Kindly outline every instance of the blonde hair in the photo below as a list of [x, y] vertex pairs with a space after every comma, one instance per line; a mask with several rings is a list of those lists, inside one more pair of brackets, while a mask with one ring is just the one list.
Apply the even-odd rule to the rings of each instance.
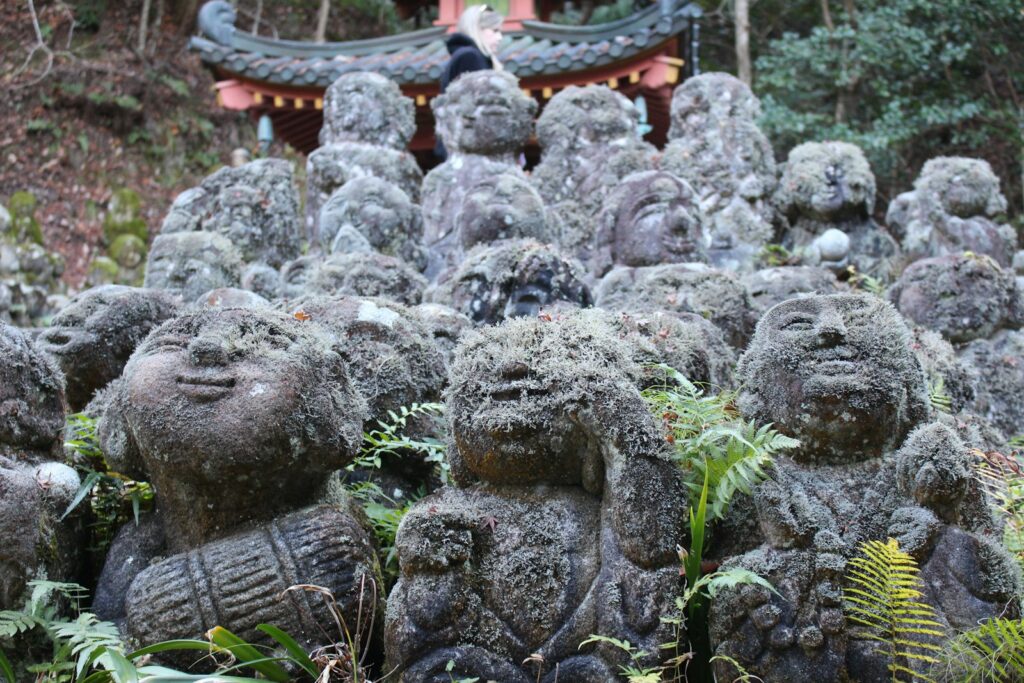
[[483, 42], [481, 33], [482, 29], [499, 29], [505, 18], [485, 4], [471, 6], [465, 9], [458, 20], [456, 30], [471, 38], [481, 52], [491, 58], [494, 70], [502, 71], [503, 67], [496, 54], [489, 51]]

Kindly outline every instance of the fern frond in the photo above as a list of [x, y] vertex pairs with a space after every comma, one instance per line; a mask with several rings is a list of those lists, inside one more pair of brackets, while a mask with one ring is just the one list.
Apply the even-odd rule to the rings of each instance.
[[916, 561], [900, 549], [897, 540], [889, 538], [887, 542], [869, 541], [861, 544], [859, 554], [849, 561], [844, 597], [845, 609], [848, 620], [862, 629], [857, 637], [880, 643], [876, 652], [887, 657], [893, 680], [933, 680], [910, 666], [912, 662], [934, 665], [940, 661], [937, 657], [944, 649], [935, 642], [945, 636], [944, 626], [935, 619], [935, 609], [923, 601], [922, 583]]
[[1007, 683], [1024, 679], [1024, 621], [998, 618], [982, 622], [978, 627], [960, 634], [949, 641], [943, 655], [941, 665], [943, 676], [949, 679], [970, 683], [977, 681], [994, 681], [998, 683]]
[[46, 622], [31, 614], [14, 611], [6, 610], [0, 612], [0, 638], [10, 638], [30, 630], [38, 626], [43, 626]]

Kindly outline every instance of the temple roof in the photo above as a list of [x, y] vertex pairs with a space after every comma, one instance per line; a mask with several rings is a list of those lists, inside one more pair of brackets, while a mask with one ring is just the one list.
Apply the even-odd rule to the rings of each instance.
[[[402, 86], [436, 84], [449, 57], [445, 44], [446, 30], [443, 26], [374, 39], [331, 43], [316, 43], [274, 39], [249, 34], [235, 29], [235, 9], [223, 0], [214, 0], [204, 5], [199, 14], [199, 24], [203, 37], [192, 37], [191, 46], [208, 66], [233, 76], [285, 86], [326, 87], [346, 72], [373, 71], [389, 77]], [[694, 3], [682, 5], [664, 0], [619, 21], [591, 26], [568, 26], [528, 20], [521, 21], [524, 29], [507, 34], [499, 49], [499, 57], [505, 69], [522, 79], [589, 71], [645, 53], [688, 29], [693, 21], [701, 16], [701, 9]]]

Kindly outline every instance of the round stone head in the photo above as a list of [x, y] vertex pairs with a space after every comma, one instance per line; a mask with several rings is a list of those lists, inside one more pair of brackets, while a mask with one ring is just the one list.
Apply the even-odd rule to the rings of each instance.
[[549, 238], [544, 205], [537, 191], [519, 174], [503, 173], [488, 177], [475, 185], [466, 193], [456, 219], [456, 228], [462, 248], [467, 251], [477, 244], [488, 244], [505, 239], [531, 238], [547, 242]]
[[64, 425], [66, 404], [63, 379], [59, 370], [48, 356], [36, 348], [19, 329], [0, 322], [0, 385], [0, 454], [9, 453], [17, 456], [28, 450], [35, 451], [42, 455], [50, 455], [51, 450], [59, 447], [59, 438]]
[[916, 261], [905, 269], [898, 281], [889, 289], [888, 297], [905, 317], [917, 324], [940, 333], [952, 343], [961, 343], [990, 337], [1001, 328], [1019, 328], [1024, 322], [1024, 304], [1013, 273], [1003, 269], [992, 259], [984, 255], [967, 254], [944, 256]]
[[323, 258], [319, 255], [306, 255], [285, 264], [281, 267], [279, 286], [280, 297], [286, 299], [292, 299], [302, 296], [306, 291], [307, 286], [323, 262]]
[[899, 446], [911, 429], [928, 417], [928, 399], [924, 374], [913, 352], [908, 329], [891, 305], [872, 295], [836, 294], [788, 300], [770, 309], [759, 322], [750, 345], [740, 361], [738, 372], [743, 387], [738, 402], [743, 415], [760, 423], [773, 423], [776, 429], [800, 440], [802, 445], [793, 451], [793, 458], [811, 464], [842, 464], [881, 457]]
[[861, 149], [855, 145], [842, 142], [811, 142], [797, 146], [790, 153], [784, 168], [776, 196], [780, 209], [792, 220], [802, 217], [826, 221], [868, 217], [873, 212], [876, 189], [875, 178]]
[[533, 129], [533, 118], [537, 109], [537, 102], [520, 91], [517, 79], [507, 72], [487, 70], [462, 74], [445, 92], [430, 102], [437, 122], [437, 132], [448, 151], [494, 156], [514, 153], [525, 145]]
[[148, 288], [162, 289], [181, 296], [187, 301], [194, 300], [207, 291], [221, 287], [235, 287], [239, 285], [242, 261], [238, 251], [229, 240], [217, 234], [204, 232], [185, 232], [156, 236], [148, 258], [144, 286]]
[[359, 296], [380, 296], [411, 305], [421, 303], [423, 292], [427, 286], [427, 280], [413, 268], [400, 259], [373, 252], [365, 253], [345, 253], [333, 254], [321, 263], [305, 284], [305, 291], [312, 294]]
[[748, 86], [730, 73], [706, 73], [689, 78], [674, 91], [670, 109], [671, 124], [668, 139], [673, 140], [684, 136], [705, 134], [710, 130], [733, 121], [753, 121], [760, 116], [760, 103]]
[[171, 535], [179, 540], [205, 539], [233, 525], [306, 504], [327, 473], [345, 465], [358, 450], [366, 407], [349, 378], [346, 362], [324, 334], [312, 323], [271, 309], [210, 309], [184, 315], [156, 328], [131, 357], [99, 428], [104, 451], [118, 471], [146, 473], [154, 484], [172, 521]]
[[914, 184], [916, 191], [931, 195], [947, 214], [963, 218], [975, 216], [992, 216], [1006, 211], [1007, 201], [1000, 191], [1000, 182], [987, 161], [961, 157], [939, 157], [930, 160], [924, 164], [920, 175]]
[[359, 142], [396, 149], [404, 149], [415, 131], [414, 102], [402, 94], [397, 84], [384, 76], [369, 72], [354, 72], [344, 74], [328, 87], [324, 97], [324, 123], [320, 133], [320, 143], [324, 145], [342, 142]]
[[588, 307], [592, 305], [591, 293], [584, 280], [584, 272], [579, 262], [563, 255], [554, 247], [529, 240], [511, 240], [473, 249], [457, 269], [447, 275], [427, 296], [430, 301], [451, 306], [471, 319], [477, 325], [493, 324], [510, 317], [536, 316], [542, 309], [561, 304], [570, 307]]
[[584, 87], [570, 86], [562, 90], [552, 97], [537, 121], [537, 138], [542, 149], [547, 153], [572, 151], [595, 145], [609, 144], [624, 140], [638, 140], [639, 113], [631, 101], [619, 93], [603, 85], [589, 85]]
[[641, 418], [629, 411], [638, 395], [633, 383], [636, 373], [627, 344], [619, 340], [603, 317], [583, 311], [550, 320], [517, 319], [467, 335], [457, 349], [447, 396], [450, 432], [454, 447], [449, 451], [453, 474], [460, 485], [480, 481], [502, 484], [547, 484], [581, 485], [599, 490], [604, 476], [600, 453], [600, 438], [581, 416], [585, 411], [607, 411], [603, 424], [611, 430], [644, 434], [633, 421]]
[[703, 243], [703, 215], [695, 192], [687, 182], [669, 173], [658, 171], [647, 171], [630, 175], [619, 184], [604, 203], [597, 237], [598, 249], [594, 270], [600, 276], [613, 265], [637, 267], [674, 263], [697, 262], [707, 260]]
[[179, 307], [173, 296], [160, 290], [107, 285], [88, 290], [74, 297], [53, 319], [50, 327], [42, 333], [37, 345], [57, 361], [66, 379], [68, 404], [73, 411], [82, 410], [96, 392], [118, 377], [138, 344], [156, 327], [176, 315]]

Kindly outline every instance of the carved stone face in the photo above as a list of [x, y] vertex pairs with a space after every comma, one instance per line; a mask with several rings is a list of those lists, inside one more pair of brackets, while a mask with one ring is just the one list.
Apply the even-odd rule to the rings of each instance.
[[164, 289], [181, 296], [187, 301], [192, 301], [211, 289], [238, 286], [241, 268], [241, 258], [231, 242], [217, 234], [200, 232], [161, 234], [155, 238], [148, 260], [144, 284], [149, 288]]
[[526, 143], [532, 130], [533, 118], [537, 108], [536, 102], [522, 93], [514, 76], [508, 73], [487, 70], [465, 74], [456, 80], [445, 93], [434, 99], [431, 104], [438, 123], [438, 131], [448, 151], [490, 155], [508, 154], [518, 150]]
[[545, 152], [574, 150], [597, 144], [608, 144], [624, 138], [639, 139], [637, 132], [639, 117], [636, 107], [627, 98], [605, 86], [590, 85], [585, 87], [571, 86], [559, 92], [549, 101], [537, 122], [538, 141]]
[[307, 255], [286, 263], [281, 269], [280, 286], [280, 294], [283, 299], [294, 299], [305, 293], [308, 282], [315, 274], [322, 262], [322, 258], [314, 255]]
[[669, 139], [676, 139], [687, 135], [702, 134], [711, 126], [719, 126], [728, 121], [752, 121], [760, 115], [760, 104], [747, 85], [734, 76], [724, 73], [706, 73], [688, 79], [674, 91], [671, 106], [671, 124]]
[[453, 472], [470, 479], [509, 484], [546, 483], [598, 486], [603, 476], [595, 445], [588, 439], [588, 430], [573, 417], [585, 401], [612, 400], [616, 390], [629, 391], [624, 369], [632, 367], [625, 349], [595, 317], [576, 315], [550, 321], [521, 318], [465, 338], [457, 351], [448, 392], [451, 429], [457, 451], [453, 458]]
[[760, 422], [772, 422], [777, 429], [801, 440], [801, 446], [793, 452], [796, 459], [807, 462], [839, 464], [879, 457], [901, 444], [908, 431], [927, 416], [927, 395], [924, 374], [910, 347], [909, 331], [891, 306], [873, 296], [841, 294], [790, 300], [771, 308], [760, 321], [747, 352], [740, 361], [739, 373], [744, 386], [739, 401], [743, 414]]
[[530, 238], [546, 241], [547, 233], [545, 210], [539, 195], [525, 179], [513, 174], [502, 174], [483, 181], [468, 191], [455, 222], [462, 248], [468, 250], [478, 244], [487, 244], [505, 239]]
[[903, 315], [916, 324], [938, 332], [951, 342], [958, 343], [990, 337], [999, 329], [1005, 327], [1019, 327], [1024, 321], [1020, 295], [1013, 274], [1002, 269], [990, 257], [975, 255], [951, 255], [916, 261], [908, 267], [888, 293], [890, 299]]
[[327, 471], [344, 465], [357, 449], [366, 406], [352, 388], [344, 361], [314, 325], [276, 311], [248, 309], [216, 309], [179, 317], [156, 329], [140, 346], [126, 366], [118, 393], [99, 426], [104, 446], [121, 457], [140, 459], [179, 527], [196, 527], [192, 533], [179, 531], [176, 536], [204, 538], [229, 524], [258, 516], [260, 511], [286, 509], [306, 502]]
[[0, 452], [13, 448], [45, 449], [54, 445], [64, 425], [65, 399], [63, 382], [58, 370], [47, 357], [33, 346], [20, 330], [0, 322], [0, 382]]
[[324, 97], [324, 125], [320, 134], [321, 145], [342, 142], [362, 142], [397, 149], [404, 149], [415, 130], [414, 109], [412, 100], [404, 96], [393, 81], [378, 74], [367, 72], [356, 72], [343, 75], [330, 85]]
[[702, 243], [702, 216], [694, 191], [687, 183], [670, 174], [662, 172], [644, 172], [631, 175], [623, 181], [606, 203], [607, 214], [603, 218], [601, 242], [609, 241], [611, 263], [636, 267], [707, 260]]
[[82, 410], [96, 391], [119, 376], [134, 349], [152, 329], [175, 315], [178, 307], [170, 295], [163, 291], [108, 285], [88, 290], [77, 296], [55, 316], [50, 326], [37, 341], [37, 346], [56, 360], [66, 378], [68, 402], [72, 410]]
[[430, 294], [430, 301], [451, 306], [466, 315], [478, 325], [493, 324], [507, 318], [523, 316], [535, 316], [544, 308], [560, 303], [573, 307], [587, 307], [592, 305], [592, 298], [579, 263], [563, 256], [552, 247], [529, 240], [514, 240], [474, 249], [447, 280], [441, 281]]
[[991, 216], [1006, 210], [1006, 198], [1001, 194], [999, 179], [993, 172], [987, 161], [960, 157], [938, 157], [925, 163], [920, 176], [915, 182], [915, 189], [919, 192], [931, 194], [939, 203], [946, 213], [963, 218], [986, 215]]
[[318, 294], [356, 296], [382, 296], [411, 306], [420, 303], [428, 281], [410, 266], [399, 259], [374, 252], [334, 254], [322, 262], [306, 283], [305, 291]]
[[855, 145], [839, 142], [803, 143], [792, 150], [784, 168], [777, 195], [778, 201], [791, 220], [801, 217], [830, 221], [869, 216], [873, 209], [875, 198], [875, 178], [862, 151]]

